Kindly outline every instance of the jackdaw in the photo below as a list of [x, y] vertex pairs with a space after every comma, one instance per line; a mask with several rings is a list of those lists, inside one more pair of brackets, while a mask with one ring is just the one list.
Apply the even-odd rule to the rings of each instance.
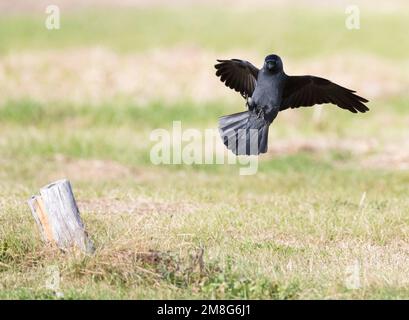
[[266, 56], [263, 67], [259, 69], [247, 61], [238, 59], [222, 60], [217, 60], [216, 69], [216, 74], [226, 86], [240, 93], [246, 100], [247, 111], [221, 117], [219, 121], [219, 129], [223, 142], [227, 148], [237, 155], [256, 155], [267, 152], [269, 127], [279, 112], [291, 108], [306, 107], [326, 103], [330, 103], [354, 113], [360, 112], [364, 113], [369, 110], [365, 104], [368, 100], [355, 94], [355, 91], [345, 88], [326, 79], [309, 75], [299, 76], [289, 76], [284, 72], [281, 58], [274, 54]]

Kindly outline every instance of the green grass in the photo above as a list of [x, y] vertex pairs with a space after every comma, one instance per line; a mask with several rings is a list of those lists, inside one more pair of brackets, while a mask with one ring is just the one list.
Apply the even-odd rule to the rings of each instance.
[[[271, 170], [249, 178], [238, 177], [236, 173], [206, 173], [181, 171], [175, 174], [167, 169], [146, 169], [155, 173], [155, 177], [138, 182], [138, 174], [118, 181], [93, 181], [85, 177], [72, 179], [78, 200], [96, 203], [105, 200], [117, 204], [117, 209], [104, 209], [100, 212], [82, 208], [84, 220], [99, 249], [95, 257], [72, 256], [56, 252], [44, 252], [24, 201], [36, 184], [42, 183], [39, 173], [33, 175], [33, 185], [19, 184], [19, 188], [2, 183], [2, 237], [1, 250], [2, 274], [2, 298], [52, 298], [52, 294], [42, 287], [46, 280], [44, 270], [50, 265], [58, 266], [63, 277], [61, 290], [70, 298], [283, 298], [353, 297], [382, 298], [391, 295], [389, 285], [383, 282], [382, 275], [395, 280], [394, 290], [402, 294], [399, 282], [405, 277], [389, 260], [400, 251], [393, 244], [406, 236], [408, 217], [405, 213], [409, 205], [404, 188], [409, 179], [408, 174], [386, 173], [368, 170], [363, 175], [357, 170], [319, 170], [314, 164], [305, 164], [301, 172], [288, 162], [289, 171]], [[366, 282], [361, 290], [346, 290], [343, 285], [344, 269], [355, 257], [365, 262]], [[142, 202], [130, 212], [122, 211], [123, 204], [135, 205], [140, 196], [172, 206], [144, 211]], [[374, 254], [365, 250], [368, 244], [380, 248], [382, 255], [379, 261], [385, 269], [377, 270], [375, 262], [364, 261]], [[148, 249], [160, 251], [161, 260], [153, 262], [133, 257]], [[200, 248], [204, 249], [204, 269], [200, 270], [192, 256]], [[367, 205], [363, 210], [357, 206], [363, 191], [368, 192]], [[180, 204], [187, 203], [194, 204], [193, 211]], [[310, 271], [308, 262], [312, 259], [315, 267]], [[349, 249], [342, 248], [342, 243], [349, 243]], [[294, 266], [291, 271], [288, 266], [290, 260]], [[390, 267], [393, 273], [384, 274]]]
[[[101, 105], [57, 103], [41, 103], [28, 100], [11, 101], [0, 106], [0, 132], [5, 142], [0, 147], [3, 157], [10, 159], [24, 159], [28, 157], [52, 157], [56, 154], [62, 154], [70, 157], [91, 159], [96, 158], [116, 160], [126, 165], [150, 165], [149, 152], [155, 141], [150, 141], [150, 134], [153, 129], [161, 128], [172, 131], [173, 121], [181, 121], [183, 131], [192, 128], [201, 130], [216, 129], [218, 117], [237, 111], [237, 106], [233, 103], [212, 102], [201, 104], [185, 101], [170, 104], [155, 102], [143, 107], [131, 102], [107, 102]], [[400, 104], [396, 104], [397, 108], [388, 110], [395, 127], [380, 135], [377, 128], [383, 125], [383, 115], [374, 113], [354, 117], [347, 112], [340, 111], [328, 105], [323, 116], [322, 125], [317, 126], [310, 121], [313, 110], [309, 109], [285, 111], [296, 116], [289, 120], [279, 117], [272, 127], [270, 138], [280, 140], [284, 138], [303, 139], [313, 139], [328, 135], [334, 138], [362, 139], [376, 135], [387, 140], [398, 136], [406, 126], [407, 118], [402, 116]], [[317, 157], [315, 153], [307, 151], [292, 155], [278, 156], [263, 163], [258, 170], [265, 172], [275, 169], [285, 172], [296, 169], [302, 171], [305, 167], [316, 166], [320, 170], [333, 167], [333, 161], [350, 164], [357, 160], [349, 151], [330, 149]], [[171, 168], [193, 171], [213, 171], [228, 170], [225, 166], [215, 165], [195, 165], [190, 167], [173, 165]], [[384, 101], [378, 101], [379, 105], [384, 105]], [[393, 100], [402, 101], [398, 97]]]
[[[14, 80], [10, 96], [2, 96], [0, 107], [0, 299], [58, 299], [57, 293], [45, 286], [50, 279], [50, 267], [60, 272], [60, 292], [64, 299], [196, 299], [201, 298], [242, 299], [403, 299], [409, 297], [407, 238], [409, 230], [408, 170], [398, 170], [398, 165], [406, 163], [405, 153], [409, 112], [406, 94], [397, 92], [371, 99], [369, 114], [357, 115], [332, 107], [324, 107], [320, 121], [313, 120], [313, 108], [289, 110], [279, 115], [269, 131], [270, 153], [260, 157], [257, 175], [239, 176], [240, 165], [152, 165], [149, 155], [153, 143], [148, 137], [155, 128], [171, 129], [173, 120], [181, 120], [183, 129], [216, 128], [219, 116], [239, 111], [243, 106], [242, 98], [230, 99], [208, 98], [206, 102], [184, 95], [170, 101], [157, 89], [155, 100], [141, 103], [133, 96], [118, 95], [92, 103], [57, 94], [58, 100], [30, 96], [30, 89], [21, 96], [19, 80], [13, 78], [13, 60], [2, 65], [6, 78]], [[19, 57], [18, 52], [37, 58], [37, 51], [105, 47], [114, 49], [119, 62], [123, 53], [197, 46], [206, 54], [236, 50], [262, 52], [277, 51], [298, 61], [319, 57], [325, 59], [335, 54], [365, 54], [381, 61], [404, 66], [409, 44], [406, 34], [409, 26], [408, 14], [403, 11], [388, 14], [362, 9], [361, 31], [347, 31], [344, 26], [344, 8], [276, 8], [244, 10], [204, 7], [77, 11], [63, 12], [60, 31], [45, 31], [44, 16], [29, 14], [2, 15], [0, 21], [0, 54]], [[64, 253], [43, 244], [25, 201], [42, 186], [63, 176], [71, 180], [85, 225], [97, 248], [95, 255], [85, 256], [75, 251]], [[17, 70], [19, 79], [28, 76], [46, 86], [51, 78], [41, 83], [42, 72], [51, 72], [55, 66], [46, 66], [39, 71], [31, 61]], [[348, 269], [357, 263], [360, 288], [352, 289], [347, 287]], [[77, 83], [76, 74], [70, 74], [70, 85]]]
[[[23, 100], [21, 101], [9, 101], [0, 106], [0, 122], [6, 124], [14, 123], [18, 125], [25, 124], [35, 124], [41, 127], [48, 127], [65, 121], [78, 122], [82, 126], [88, 125], [106, 127], [106, 126], [115, 127], [126, 125], [142, 127], [151, 129], [159, 127], [167, 127], [172, 125], [172, 120], [185, 122], [189, 124], [205, 126], [207, 123], [209, 125], [227, 112], [234, 112], [237, 105], [222, 103], [215, 101], [199, 105], [189, 100], [174, 103], [170, 105], [165, 104], [161, 101], [153, 102], [146, 106], [142, 106], [129, 101], [121, 102], [107, 102], [96, 106], [91, 104], [74, 105], [67, 103], [41, 103], [30, 100]], [[240, 106], [243, 107], [245, 103], [241, 102]]]
[[[61, 29], [57, 31], [49, 31], [44, 27], [45, 15], [5, 15], [0, 21], [0, 52], [11, 52], [16, 50], [37, 49], [51, 49], [84, 46], [105, 46], [121, 51], [141, 51], [157, 48], [167, 48], [179, 45], [194, 45], [206, 49], [222, 51], [240, 49], [244, 46], [258, 52], [280, 52], [284, 57], [307, 58], [313, 56], [322, 56], [347, 51], [354, 53], [368, 53], [392, 59], [405, 59], [409, 46], [409, 41], [405, 31], [409, 28], [409, 14], [403, 10], [386, 14], [366, 8], [361, 9], [361, 30], [353, 31], [346, 29], [344, 7], [323, 10], [318, 8], [296, 8], [236, 9], [201, 7], [194, 6], [185, 8], [152, 8], [108, 11], [99, 9], [85, 11], [61, 12]], [[399, 38], [399, 47], [395, 44]]]
[[[0, 107], [2, 168], [1, 177], [0, 246], [1, 298], [26, 299], [55, 299], [53, 292], [45, 288], [48, 266], [57, 266], [62, 276], [61, 289], [66, 299], [91, 298], [255, 298], [282, 299], [305, 298], [385, 298], [406, 297], [408, 287], [400, 284], [405, 276], [400, 267], [392, 262], [403, 253], [397, 244], [407, 236], [409, 222], [407, 192], [408, 172], [356, 168], [357, 156], [341, 156], [329, 150], [313, 153], [307, 151], [289, 155], [265, 156], [260, 163], [258, 173], [253, 176], [238, 176], [239, 165], [152, 166], [148, 156], [151, 145], [148, 138], [150, 130], [159, 127], [170, 128], [170, 123], [180, 115], [185, 127], [204, 128], [216, 121], [218, 114], [230, 112], [234, 106], [222, 104], [220, 108], [186, 102], [164, 107], [159, 102], [143, 108], [131, 104], [91, 106], [46, 105], [27, 101], [14, 101]], [[68, 173], [73, 184], [86, 225], [98, 248], [95, 257], [60, 253], [43, 247], [25, 201], [34, 192], [53, 177], [64, 177]], [[370, 132], [380, 118], [370, 114], [362, 127], [357, 127], [347, 114], [332, 119], [332, 125], [318, 129], [307, 123], [312, 114], [308, 111], [300, 114], [305, 124], [297, 129], [311, 137], [329, 134], [338, 126], [347, 126], [343, 134], [353, 136], [360, 132]], [[344, 283], [345, 269], [356, 259], [362, 262], [362, 289], [347, 290]], [[272, 128], [271, 137], [278, 138], [293, 135], [291, 125], [298, 125], [281, 118]], [[92, 159], [102, 159], [102, 167], [93, 169]], [[368, 194], [363, 208], [358, 205], [364, 192]], [[112, 162], [130, 173], [126, 174], [111, 166]], [[402, 116], [399, 108], [392, 115], [397, 119]], [[202, 248], [205, 255], [198, 260], [197, 256]], [[147, 257], [142, 252], [152, 252]]]

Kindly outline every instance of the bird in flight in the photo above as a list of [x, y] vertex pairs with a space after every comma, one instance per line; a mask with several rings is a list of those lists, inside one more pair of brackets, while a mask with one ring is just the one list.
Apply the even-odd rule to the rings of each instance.
[[317, 104], [330, 103], [354, 113], [365, 112], [369, 110], [365, 104], [368, 100], [357, 95], [354, 91], [341, 86], [326, 79], [310, 75], [296, 76], [290, 76], [284, 73], [282, 59], [278, 55], [273, 54], [266, 56], [263, 67], [259, 69], [247, 61], [238, 59], [222, 60], [217, 60], [216, 69], [216, 74], [226, 86], [240, 93], [246, 100], [247, 111], [237, 113], [221, 117], [219, 121], [219, 131], [226, 147], [237, 155], [256, 155], [267, 152], [268, 136], [268, 128], [280, 111], [290, 108], [295, 108], [313, 106]]

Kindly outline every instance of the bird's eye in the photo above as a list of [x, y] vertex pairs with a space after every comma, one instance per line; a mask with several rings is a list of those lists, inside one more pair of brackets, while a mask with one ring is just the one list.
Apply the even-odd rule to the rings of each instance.
[[273, 61], [268, 61], [267, 64], [268, 69], [273, 69], [275, 66], [275, 62]]

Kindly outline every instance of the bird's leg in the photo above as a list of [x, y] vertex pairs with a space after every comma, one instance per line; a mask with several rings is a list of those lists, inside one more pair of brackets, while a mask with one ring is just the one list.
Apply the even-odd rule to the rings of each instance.
[[251, 111], [254, 110], [255, 106], [252, 98], [250, 97], [248, 97], [246, 101], [246, 106], [250, 112]]
[[251, 100], [252, 100], [251, 97], [247, 97], [246, 100], [246, 107], [249, 111], [250, 110]]
[[257, 111], [257, 118], [264, 118], [264, 111], [263, 107], [259, 107]]

